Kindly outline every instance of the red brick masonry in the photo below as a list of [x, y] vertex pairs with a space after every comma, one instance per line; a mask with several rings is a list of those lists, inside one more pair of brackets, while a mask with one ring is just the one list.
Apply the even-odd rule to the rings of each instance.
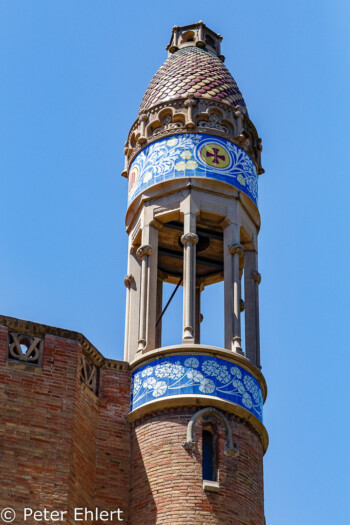
[[[262, 466], [263, 450], [259, 437], [250, 426], [235, 416], [226, 414], [232, 426], [234, 441], [240, 451], [236, 459], [225, 454], [225, 429], [223, 423], [214, 419], [218, 436], [218, 478], [220, 489], [218, 493], [208, 493], [202, 487], [201, 452], [201, 423], [196, 426], [195, 434], [198, 447], [193, 451], [187, 451], [181, 446], [186, 439], [187, 424], [197, 409], [188, 407], [165, 410], [148, 415], [132, 424], [127, 422], [130, 397], [130, 373], [126, 362], [107, 360], [80, 334], [29, 323], [25, 325], [26, 332], [42, 336], [44, 340], [42, 367], [8, 359], [9, 331], [23, 332], [23, 322], [2, 316], [0, 331], [0, 509], [11, 507], [18, 513], [14, 524], [39, 523], [33, 518], [24, 519], [23, 509], [68, 511], [61, 523], [75, 524], [73, 509], [79, 507], [108, 510], [122, 509], [123, 524], [134, 525], [212, 524], [225, 525], [263, 525], [263, 477]], [[97, 367], [97, 395], [81, 380], [81, 363], [84, 355]], [[79, 522], [89, 524], [118, 523], [118, 518], [111, 521], [89, 519]]]

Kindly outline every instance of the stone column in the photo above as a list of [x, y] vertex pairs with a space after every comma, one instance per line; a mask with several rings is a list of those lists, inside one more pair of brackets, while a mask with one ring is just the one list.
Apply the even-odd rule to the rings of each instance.
[[194, 213], [187, 213], [184, 218], [184, 233], [181, 238], [181, 241], [184, 246], [183, 265], [183, 343], [187, 342], [194, 343], [195, 321], [195, 299], [196, 277], [196, 245], [198, 242], [198, 236], [195, 232], [196, 226], [196, 218]]
[[153, 252], [151, 245], [141, 245], [137, 251], [137, 255], [141, 260], [141, 278], [140, 301], [139, 326], [138, 347], [138, 352], [141, 351], [141, 352], [146, 348], [147, 344], [147, 309], [149, 286], [148, 287], [149, 267], [149, 259]]
[[141, 261], [141, 271], [140, 300], [139, 321], [138, 344], [138, 352], [155, 349], [156, 345], [156, 308], [157, 286], [157, 282], [158, 244], [158, 230], [147, 220], [142, 229], [142, 244], [137, 251], [137, 255]]
[[138, 325], [135, 330], [135, 319], [138, 323], [139, 311], [139, 293], [141, 278], [141, 262], [136, 254], [136, 249], [133, 245], [132, 236], [133, 238], [132, 231], [129, 236], [128, 263], [127, 275], [124, 280], [126, 287], [126, 305], [125, 328], [125, 338], [124, 357], [125, 361], [132, 361], [136, 353], [138, 346]]
[[240, 258], [243, 254], [243, 250], [240, 244], [240, 227], [238, 223], [230, 222], [224, 229], [224, 298], [225, 304], [225, 348], [237, 353], [243, 354], [241, 347], [240, 314], [241, 286], [240, 279], [239, 262]]
[[257, 270], [257, 251], [253, 250], [245, 252], [245, 330], [246, 352], [246, 356], [255, 366], [260, 367], [260, 344], [259, 321], [259, 306], [258, 287], [261, 281], [261, 277]]
[[[156, 323], [158, 320], [162, 312], [163, 300], [163, 280], [160, 275], [158, 275], [157, 282], [157, 286], [156, 309]], [[156, 349], [161, 347], [162, 325], [162, 319], [160, 319], [158, 323], [158, 325], [156, 325], [155, 344]]]
[[232, 258], [233, 286], [233, 327], [232, 350], [238, 353], [243, 353], [241, 346], [241, 321], [240, 317], [241, 311], [241, 289], [240, 266], [240, 258], [243, 257], [243, 247], [239, 244], [234, 244], [229, 247], [229, 253], [231, 254]]
[[200, 344], [200, 326], [202, 318], [201, 309], [201, 293], [203, 290], [203, 284], [199, 281], [197, 281], [195, 291], [195, 322], [194, 341], [196, 344]]

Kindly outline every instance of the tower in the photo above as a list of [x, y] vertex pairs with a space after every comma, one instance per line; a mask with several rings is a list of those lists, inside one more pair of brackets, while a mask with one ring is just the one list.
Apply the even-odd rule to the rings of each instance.
[[[257, 242], [260, 220], [257, 202], [258, 175], [263, 173], [260, 159], [261, 143], [236, 83], [225, 66], [221, 48], [221, 37], [201, 22], [173, 29], [167, 59], [154, 76], [142, 100], [137, 118], [130, 130], [125, 147], [125, 164], [123, 175], [128, 178], [128, 201], [126, 227], [129, 238], [126, 306], [125, 357], [132, 372], [131, 410], [128, 419], [132, 424], [130, 499], [130, 524], [207, 524], [264, 525], [263, 485], [263, 456], [268, 444], [268, 436], [262, 421], [262, 409], [266, 394], [266, 384], [261, 371], [259, 337], [259, 308], [258, 289], [261, 278], [258, 271]], [[203, 289], [223, 280], [224, 286], [224, 347], [201, 344], [201, 294]], [[162, 346], [163, 289], [164, 281], [183, 288], [182, 339], [166, 347]], [[240, 316], [244, 310], [244, 327]]]

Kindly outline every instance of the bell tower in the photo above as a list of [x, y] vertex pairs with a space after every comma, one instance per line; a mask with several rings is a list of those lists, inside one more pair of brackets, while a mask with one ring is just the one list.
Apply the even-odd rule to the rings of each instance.
[[[211, 524], [264, 525], [263, 484], [263, 456], [268, 446], [268, 436], [262, 421], [262, 410], [267, 390], [261, 370], [259, 335], [259, 308], [258, 235], [260, 224], [258, 205], [258, 175], [263, 173], [260, 160], [261, 140], [249, 116], [242, 94], [224, 63], [221, 47], [222, 37], [201, 22], [174, 28], [167, 48], [168, 57], [152, 79], [141, 102], [137, 119], [131, 127], [125, 147], [125, 166], [122, 175], [128, 179], [128, 202], [126, 225], [129, 241], [128, 257], [125, 342], [125, 360], [129, 362], [133, 377], [129, 419], [132, 423], [131, 481], [130, 524]], [[204, 345], [201, 341], [201, 292], [219, 281], [224, 283], [224, 347]], [[162, 346], [162, 318], [167, 307], [163, 300], [163, 282], [183, 288], [182, 337], [170, 346]], [[244, 324], [240, 319], [244, 310]]]

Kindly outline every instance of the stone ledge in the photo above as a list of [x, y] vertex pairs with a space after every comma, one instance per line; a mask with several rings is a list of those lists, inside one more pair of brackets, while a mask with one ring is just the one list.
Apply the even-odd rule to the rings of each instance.
[[214, 492], [216, 493], [220, 492], [220, 487], [218, 482], [214, 481], [207, 480], [203, 480], [203, 490], [210, 492]]

